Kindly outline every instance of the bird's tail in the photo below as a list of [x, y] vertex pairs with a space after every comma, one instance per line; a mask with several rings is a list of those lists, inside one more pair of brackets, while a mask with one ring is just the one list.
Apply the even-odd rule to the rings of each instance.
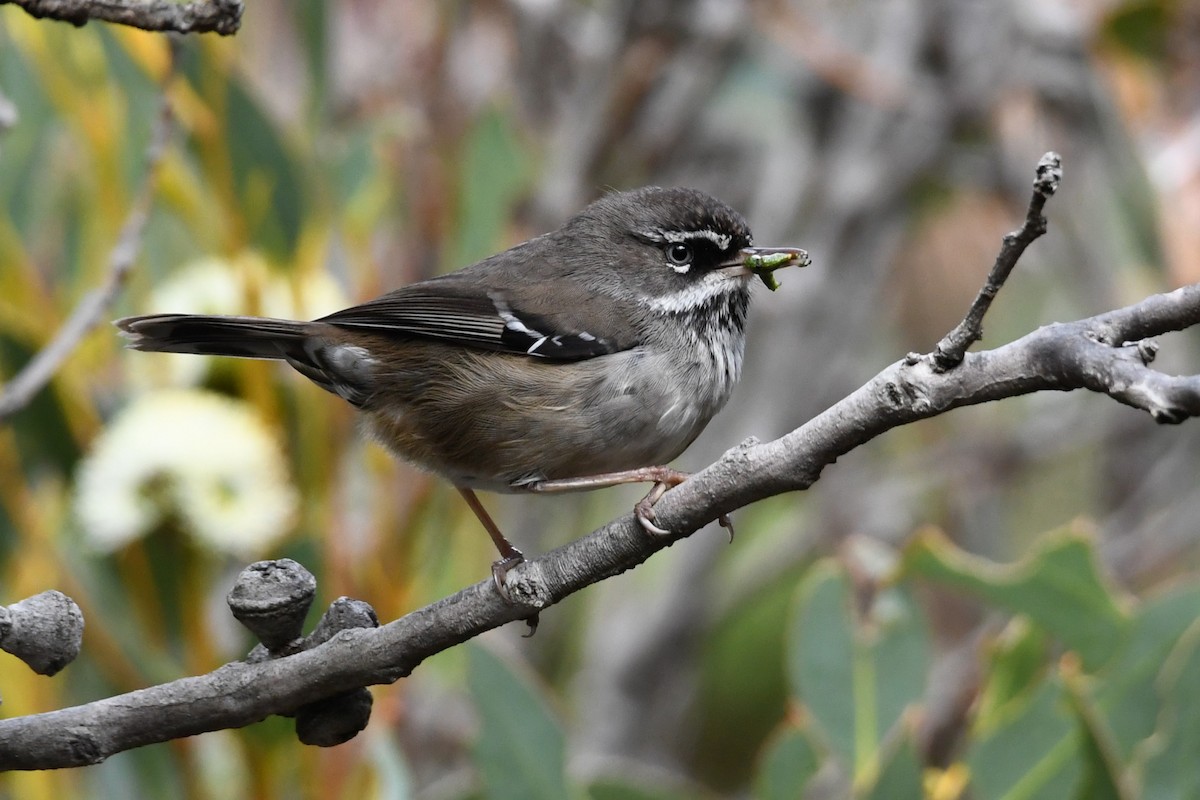
[[303, 342], [312, 332], [313, 323], [258, 317], [174, 314], [157, 314], [123, 318], [115, 322], [132, 348], [138, 350], [267, 359], [288, 359], [303, 350]]

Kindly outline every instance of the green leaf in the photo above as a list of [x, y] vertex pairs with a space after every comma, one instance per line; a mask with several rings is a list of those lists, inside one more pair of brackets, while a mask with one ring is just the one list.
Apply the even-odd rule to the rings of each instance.
[[675, 789], [663, 786], [654, 786], [632, 783], [625, 780], [603, 779], [592, 783], [587, 790], [589, 800], [693, 800], [699, 796], [696, 789]]
[[451, 267], [461, 267], [494, 253], [503, 242], [505, 226], [512, 217], [512, 207], [530, 180], [532, 160], [515, 135], [507, 120], [496, 111], [482, 116], [471, 131], [465, 144], [459, 183], [458, 224], [451, 253]]
[[1103, 37], [1131, 53], [1153, 60], [1162, 60], [1167, 52], [1168, 35], [1172, 27], [1172, 19], [1164, 0], [1142, 0], [1116, 4], [1116, 10], [1108, 19], [1102, 30]]
[[917, 537], [905, 552], [904, 573], [959, 588], [979, 597], [987, 602], [1024, 615], [1078, 653], [1087, 671], [1094, 671], [1109, 659], [1122, 640], [1129, 622], [1100, 576], [1091, 542], [1079, 533], [1067, 530], [1045, 537], [1036, 551], [1023, 561], [1010, 565], [1001, 565], [965, 553], [939, 534], [927, 534]]
[[[786, 629], [795, 607], [797, 572], [769, 582], [762, 582], [715, 625], [703, 652], [697, 695], [695, 742], [696, 778], [714, 785], [740, 785], [750, 780], [755, 758], [770, 735], [778, 726], [789, 696], [789, 690], [785, 667], [786, 644], [780, 632]], [[747, 663], [754, 663], [755, 669], [746, 669]]]
[[226, 85], [228, 112], [224, 120], [225, 128], [223, 140], [228, 145], [233, 177], [236, 182], [245, 222], [253, 242], [281, 263], [291, 258], [299, 237], [305, 210], [305, 194], [298, 165], [272, 119], [267, 116], [253, 97], [235, 80]]
[[820, 764], [818, 754], [804, 732], [798, 728], [788, 727], [778, 732], [764, 749], [755, 782], [755, 797], [759, 800], [796, 800], [803, 796], [804, 788], [815, 773]]
[[1185, 633], [1166, 661], [1160, 686], [1164, 716], [1161, 728], [1157, 734], [1158, 748], [1146, 762], [1144, 770], [1143, 800], [1195, 800], [1200, 797], [1200, 770], [1196, 767], [1200, 748], [1200, 621], [1196, 621]]
[[1200, 605], [1200, 585], [1194, 583], [1179, 586], [1143, 602], [1134, 614], [1128, 635], [1116, 654], [1098, 675], [1097, 703], [1107, 721], [1120, 755], [1124, 760], [1133, 759], [1136, 748], [1152, 734], [1159, 720], [1161, 705], [1158, 682], [1169, 654], [1196, 619]]
[[800, 598], [791, 631], [789, 657], [790, 674], [793, 691], [812, 713], [833, 750], [849, 767], [856, 763], [855, 716], [855, 687], [851, 667], [856, 658], [856, 647], [849, 618], [848, 582], [840, 570], [830, 562], [823, 562], [813, 568], [800, 587]]
[[[311, 82], [311, 96], [310, 101], [315, 109], [320, 109], [327, 101], [329, 77], [333, 71], [329, 67], [329, 31], [333, 25], [329, 22], [333, 13], [329, 5], [321, 0], [302, 0], [283, 7], [277, 13], [291, 12], [294, 16], [296, 29], [304, 43], [303, 51], [307, 56], [308, 73], [305, 77]], [[314, 124], [329, 124], [320, 113], [312, 116]], [[297, 75], [297, 81], [302, 83]]]
[[1079, 728], [1068, 707], [1061, 680], [1056, 676], [1043, 682], [1029, 697], [1009, 703], [990, 729], [977, 733], [965, 756], [971, 775], [972, 796], [984, 800], [1060, 800], [1071, 795], [1082, 774], [1079, 747]]
[[976, 723], [985, 728], [989, 727], [997, 714], [1037, 683], [1047, 667], [1047, 637], [1045, 632], [1029, 623], [1027, 617], [1017, 617], [1012, 619], [999, 636], [989, 644], [988, 658], [990, 665], [975, 713]]
[[861, 796], [866, 800], [921, 800], [925, 796], [923, 782], [923, 766], [910, 730], [887, 750], [878, 777], [869, 791]]
[[[1162, 707], [1158, 683], [1169, 653], [1200, 610], [1200, 585], [1183, 585], [1145, 602], [1133, 614], [1127, 635], [1105, 667], [1087, 683], [1079, 681], [1073, 688], [1075, 710], [1084, 748], [1075, 758], [1081, 758], [1085, 796], [1100, 795], [1103, 789], [1089, 781], [1107, 782], [1120, 798], [1130, 794], [1128, 771], [1135, 762], [1140, 748], [1154, 732]], [[986, 736], [1001, 726], [1011, 725], [1012, 708], [1022, 706], [1024, 696], [1038, 686], [1046, 666], [1045, 636], [1023, 616], [1013, 620], [989, 650], [990, 666], [976, 711], [976, 736]], [[1090, 699], [1085, 696], [1084, 686], [1095, 695]]]
[[789, 643], [789, 670], [793, 689], [836, 754], [851, 766], [856, 782], [869, 781], [869, 774], [878, 767], [879, 747], [906, 708], [923, 696], [928, 660], [928, 639], [924, 624], [907, 592], [893, 588], [879, 592], [865, 616], [859, 619], [852, 611], [853, 591], [843, 568], [828, 560], [815, 566], [800, 587]]
[[468, 647], [468, 684], [481, 720], [481, 729], [474, 747], [474, 755], [486, 789], [485, 796], [491, 800], [561, 800], [571, 796], [565, 776], [565, 745], [562, 729], [531, 680], [520, 678], [508, 663], [481, 646]]
[[4, 88], [5, 98], [20, 112], [22, 124], [9, 128], [0, 142], [0, 210], [17, 231], [23, 233], [29, 230], [31, 220], [29, 198], [50, 143], [50, 137], [46, 135], [46, 119], [54, 113], [39, 83], [37, 74], [22, 56], [20, 49], [11, 39], [6, 29], [0, 26], [0, 83]]
[[1082, 800], [1131, 800], [1134, 796], [1119, 757], [1113, 735], [1099, 712], [1088, 686], [1088, 681], [1078, 670], [1078, 666], [1069, 659], [1064, 661], [1063, 677], [1068, 699], [1079, 723], [1081, 750], [1084, 769], [1084, 774], [1075, 796]]

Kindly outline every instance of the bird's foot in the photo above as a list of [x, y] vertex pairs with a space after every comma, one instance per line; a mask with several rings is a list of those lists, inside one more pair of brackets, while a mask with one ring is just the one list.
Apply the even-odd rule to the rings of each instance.
[[682, 483], [690, 476], [686, 473], [665, 467], [653, 468], [655, 472], [653, 476], [656, 482], [650, 492], [635, 505], [635, 516], [638, 522], [645, 531], [653, 536], [667, 536], [671, 533], [657, 524], [654, 506], [663, 495], [670, 489]]
[[[503, 558], [493, 563], [491, 568], [492, 572], [493, 583], [500, 597], [511, 606], [514, 602], [506, 586], [506, 578], [509, 571], [525, 561], [523, 554], [518, 549], [510, 547], [510, 554]], [[536, 612], [523, 620], [528, 627], [527, 633], [523, 634], [524, 638], [532, 637], [536, 632], [539, 622], [539, 614]]]
[[511, 552], [503, 558], [493, 563], [491, 567], [493, 582], [498, 593], [507, 604], [513, 604], [512, 598], [506, 586], [506, 577], [509, 571], [525, 561], [523, 554], [515, 548], [510, 548]]

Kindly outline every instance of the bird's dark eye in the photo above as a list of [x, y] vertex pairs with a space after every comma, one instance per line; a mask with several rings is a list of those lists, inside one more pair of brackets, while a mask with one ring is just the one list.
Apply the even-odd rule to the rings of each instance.
[[667, 246], [666, 251], [666, 256], [671, 265], [677, 268], [689, 266], [693, 260], [694, 256], [693, 249], [688, 245], [684, 243], [674, 243]]

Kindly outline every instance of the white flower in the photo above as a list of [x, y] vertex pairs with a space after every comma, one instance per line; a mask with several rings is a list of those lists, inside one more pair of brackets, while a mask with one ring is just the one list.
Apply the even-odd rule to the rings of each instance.
[[248, 274], [261, 273], [263, 266], [259, 259], [246, 258], [230, 260], [214, 257], [205, 257], [189, 263], [172, 274], [154, 289], [150, 298], [150, 306], [169, 313], [243, 314], [246, 307], [245, 294]]
[[349, 301], [337, 282], [326, 272], [315, 272], [290, 281], [279, 275], [272, 275], [263, 286], [261, 291], [260, 306], [254, 313], [277, 318], [308, 320], [327, 315], [346, 307]]
[[247, 404], [214, 393], [189, 390], [165, 390], [143, 396], [118, 415], [96, 441], [91, 453], [82, 461], [77, 478], [75, 505], [87, 542], [100, 551], [112, 551], [144, 535], [170, 518], [178, 521], [182, 528], [208, 547], [246, 557], [260, 553], [289, 531], [298, 505], [297, 493], [288, 480], [283, 456], [269, 429]]

